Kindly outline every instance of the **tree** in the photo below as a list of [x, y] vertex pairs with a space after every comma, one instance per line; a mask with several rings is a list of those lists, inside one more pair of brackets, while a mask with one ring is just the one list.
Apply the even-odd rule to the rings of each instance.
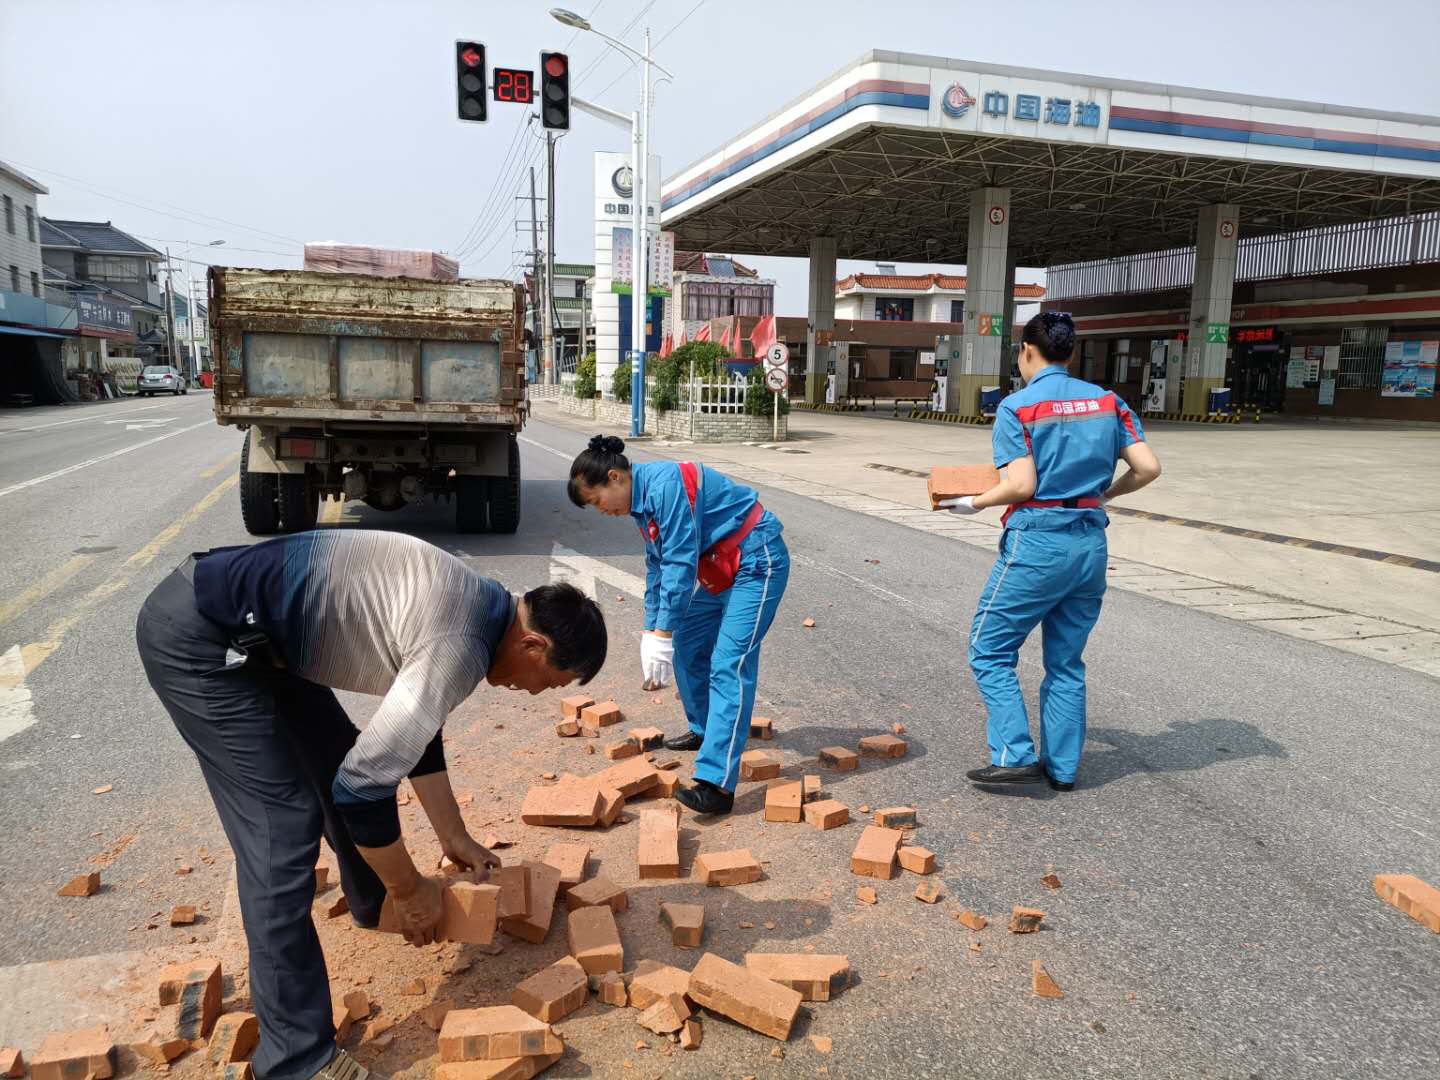
[[589, 352], [580, 362], [577, 367], [574, 389], [575, 396], [582, 400], [593, 400], [596, 390], [596, 357], [594, 352]]

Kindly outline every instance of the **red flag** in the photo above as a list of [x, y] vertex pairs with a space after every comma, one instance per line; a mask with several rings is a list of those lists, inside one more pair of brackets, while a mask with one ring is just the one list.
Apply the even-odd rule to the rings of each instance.
[[662, 358], [667, 358], [673, 353], [674, 349], [673, 335], [667, 334], [664, 339], [662, 345], [659, 355]]
[[753, 330], [750, 338], [754, 351], [754, 355], [758, 358], [763, 357], [767, 351], [777, 340], [775, 316], [773, 314], [762, 317]]
[[731, 328], [728, 322], [723, 330], [720, 340], [720, 344], [725, 347], [729, 347], [730, 343], [730, 336]]
[[700, 327], [695, 336], [694, 340], [698, 342], [701, 341], [709, 341], [711, 337], [710, 323], [707, 321]]

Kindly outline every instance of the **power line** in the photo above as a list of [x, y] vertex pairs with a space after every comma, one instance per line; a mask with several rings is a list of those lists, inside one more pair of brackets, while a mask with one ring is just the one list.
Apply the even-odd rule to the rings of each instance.
[[[652, 49], [658, 49], [661, 44], [683, 26], [685, 22], [703, 6], [706, 0], [699, 0], [686, 14], [652, 45]], [[601, 90], [594, 95], [596, 100], [601, 98], [624, 77], [630, 73], [623, 71]]]
[[[510, 193], [496, 202], [494, 212], [489, 215], [485, 226], [463, 250], [455, 253], [457, 259], [466, 258], [490, 239], [497, 229], [501, 228], [505, 222], [506, 207], [523, 182], [526, 169], [535, 162], [544, 146], [544, 142], [538, 142], [528, 155], [517, 159], [518, 164], [511, 177], [512, 184]], [[502, 228], [501, 235], [505, 235]]]
[[511, 160], [520, 141], [521, 134], [531, 121], [528, 111], [518, 118], [508, 147], [500, 167], [496, 173], [495, 181], [471, 224], [455, 248], [457, 252], [471, 242], [475, 231], [480, 225], [482, 220], [488, 216], [491, 206], [501, 187], [503, 178], [508, 170]]
[[[534, 160], [534, 150], [527, 159], [523, 148], [500, 172], [492, 189], [492, 197], [482, 211], [466, 242], [455, 252], [457, 259], [472, 252], [489, 238], [497, 224], [503, 219], [507, 199], [506, 188], [523, 178], [525, 168]], [[525, 131], [534, 119], [534, 115], [530, 114], [525, 126]]]

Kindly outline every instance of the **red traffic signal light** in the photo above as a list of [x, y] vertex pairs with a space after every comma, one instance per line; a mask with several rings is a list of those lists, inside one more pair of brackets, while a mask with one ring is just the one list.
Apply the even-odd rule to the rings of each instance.
[[484, 53], [473, 46], [467, 46], [460, 52], [460, 58], [466, 66], [473, 68], [482, 64], [484, 60]]
[[484, 122], [487, 118], [487, 88], [485, 47], [483, 43], [464, 41], [456, 41], [457, 112], [459, 119], [474, 122]]
[[556, 52], [541, 52], [540, 57], [541, 85], [540, 90], [540, 107], [542, 126], [547, 129], [569, 130], [570, 124], [570, 93], [568, 55]]
[[561, 54], [551, 54], [544, 60], [544, 69], [546, 74], [553, 78], [557, 78], [565, 75], [568, 68], [567, 57]]

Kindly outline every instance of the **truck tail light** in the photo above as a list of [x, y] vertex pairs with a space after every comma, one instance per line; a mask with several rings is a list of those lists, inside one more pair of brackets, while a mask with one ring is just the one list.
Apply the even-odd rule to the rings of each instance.
[[325, 441], [320, 439], [304, 438], [280, 437], [279, 442], [279, 453], [282, 458], [322, 459], [327, 456]]

